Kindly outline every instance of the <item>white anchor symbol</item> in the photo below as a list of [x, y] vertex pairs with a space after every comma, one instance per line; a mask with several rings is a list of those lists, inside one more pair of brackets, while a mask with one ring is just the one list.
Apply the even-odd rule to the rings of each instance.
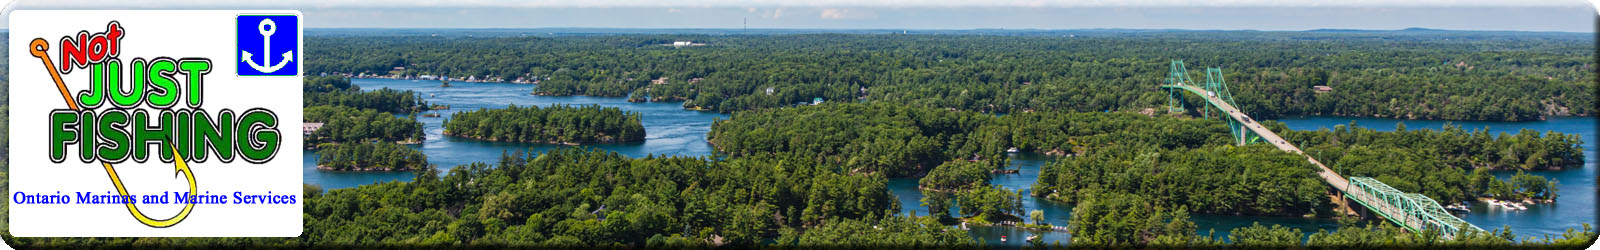
[[[286, 60], [280, 61], [276, 64], [269, 67], [258, 64], [251, 59], [252, 55], [250, 52], [241, 50], [242, 54], [241, 59], [253, 68], [263, 73], [270, 73], [275, 72], [294, 60], [293, 53], [293, 49], [282, 54], [282, 56]], [[270, 65], [270, 54], [265, 54], [270, 52], [270, 37], [275, 33], [277, 26], [271, 19], [263, 19], [258, 26], [258, 30], [263, 37], [263, 62]]]

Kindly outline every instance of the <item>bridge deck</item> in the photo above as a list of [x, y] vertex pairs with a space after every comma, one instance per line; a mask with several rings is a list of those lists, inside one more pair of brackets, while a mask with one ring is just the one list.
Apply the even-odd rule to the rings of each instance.
[[[1318, 160], [1306, 154], [1296, 146], [1290, 143], [1252, 119], [1248, 119], [1240, 110], [1218, 97], [1206, 94], [1200, 94], [1209, 104], [1223, 111], [1222, 113], [1243, 124], [1243, 126], [1253, 132], [1267, 142], [1281, 150], [1300, 154], [1319, 169], [1318, 176], [1331, 186], [1371, 210], [1409, 229], [1417, 230], [1428, 227], [1426, 221], [1408, 216], [1406, 210], [1388, 202], [1360, 188], [1351, 188], [1350, 181], [1329, 168]], [[1181, 85], [1166, 85], [1170, 87], [1178, 87], [1194, 93], [1209, 93], [1198, 86]], [[1454, 235], [1445, 235], [1449, 237]]]
[[[1244, 127], [1250, 130], [1267, 142], [1281, 150], [1305, 155], [1299, 148], [1294, 145], [1289, 143], [1273, 132], [1265, 128], [1253, 119], [1249, 119], [1237, 108], [1215, 96], [1207, 95], [1201, 95], [1209, 103], [1224, 111], [1223, 113], [1233, 118], [1233, 120], [1243, 123]], [[1348, 192], [1349, 182], [1344, 178], [1324, 165], [1318, 160], [1307, 155], [1306, 159], [1320, 169], [1318, 175], [1335, 188], [1343, 192]], [[1179, 87], [1195, 93], [1207, 93], [1207, 91], [1196, 86], [1182, 85], [1168, 85]]]

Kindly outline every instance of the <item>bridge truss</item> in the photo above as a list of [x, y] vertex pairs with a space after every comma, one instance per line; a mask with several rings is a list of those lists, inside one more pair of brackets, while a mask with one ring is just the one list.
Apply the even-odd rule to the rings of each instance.
[[[1220, 68], [1207, 68], [1203, 85], [1197, 84], [1189, 78], [1184, 63], [1180, 60], [1174, 60], [1171, 65], [1171, 70], [1162, 88], [1169, 92], [1168, 101], [1168, 112], [1180, 113], [1185, 111], [1186, 100], [1183, 93], [1190, 92], [1200, 96], [1209, 103], [1211, 99], [1215, 98], [1233, 107], [1238, 107], [1229, 90]], [[1204, 105], [1200, 109], [1203, 118], [1211, 119], [1213, 110], [1219, 113], [1218, 117], [1227, 122], [1236, 144], [1243, 145], [1251, 143], [1262, 142], [1263, 137], [1244, 127], [1249, 118], [1241, 113], [1238, 117], [1222, 114], [1235, 111], [1225, 111], [1215, 105]]]
[[[1332, 171], [1314, 157], [1306, 156], [1309, 161], [1318, 168], [1318, 176], [1331, 186], [1340, 191], [1344, 197], [1355, 201], [1372, 212], [1412, 232], [1437, 231], [1447, 239], [1469, 232], [1483, 233], [1482, 229], [1452, 215], [1431, 198], [1420, 194], [1403, 192], [1374, 179], [1366, 177], [1354, 177], [1347, 179]], [[1205, 100], [1201, 112], [1206, 119], [1216, 116], [1227, 122], [1236, 144], [1241, 145], [1264, 142], [1270, 143], [1281, 150], [1304, 155], [1302, 151], [1242, 113], [1237, 107], [1219, 68], [1206, 68], [1205, 83], [1196, 83], [1190, 79], [1182, 61], [1174, 60], [1171, 65], [1171, 70], [1165, 82], [1161, 87], [1169, 92], [1168, 111], [1178, 113], [1185, 112], [1184, 106], [1186, 102], [1184, 92], [1194, 93]]]

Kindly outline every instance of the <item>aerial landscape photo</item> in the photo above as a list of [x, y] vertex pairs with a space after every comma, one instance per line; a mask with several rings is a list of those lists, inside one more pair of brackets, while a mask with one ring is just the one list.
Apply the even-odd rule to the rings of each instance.
[[[919, 248], [1216, 247], [1307, 248], [1589, 248], [1597, 238], [1597, 90], [1596, 29], [1600, 15], [1587, 1], [1272, 1], [846, 1], [420, 1], [187, 1], [125, 3], [73, 0], [16, 2], [9, 9], [292, 9], [304, 13], [302, 149], [303, 175], [303, 230], [299, 237], [16, 237], [0, 232], [7, 246], [18, 248], [304, 248], [613, 247], [624, 248], [909, 247]], [[17, 102], [1, 72], [0, 105]], [[17, 147], [0, 131], [0, 159]], [[28, 45], [10, 44], [1, 53], [22, 53]]]

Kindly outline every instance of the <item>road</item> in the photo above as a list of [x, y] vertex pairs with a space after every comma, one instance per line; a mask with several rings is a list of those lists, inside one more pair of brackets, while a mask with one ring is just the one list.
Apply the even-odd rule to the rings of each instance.
[[[1250, 130], [1260, 137], [1279, 149], [1284, 151], [1296, 153], [1305, 156], [1307, 160], [1320, 169], [1318, 175], [1331, 185], [1342, 192], [1348, 193], [1349, 181], [1327, 167], [1322, 163], [1316, 159], [1306, 154], [1294, 145], [1289, 143], [1273, 132], [1265, 128], [1253, 119], [1249, 119], [1238, 109], [1231, 104], [1222, 100], [1217, 96], [1209, 95], [1202, 95], [1212, 105], [1224, 111], [1223, 113], [1233, 118], [1233, 120], [1242, 122], [1245, 128]], [[1188, 90], [1197, 93], [1209, 93], [1205, 90], [1194, 86], [1181, 85]]]

